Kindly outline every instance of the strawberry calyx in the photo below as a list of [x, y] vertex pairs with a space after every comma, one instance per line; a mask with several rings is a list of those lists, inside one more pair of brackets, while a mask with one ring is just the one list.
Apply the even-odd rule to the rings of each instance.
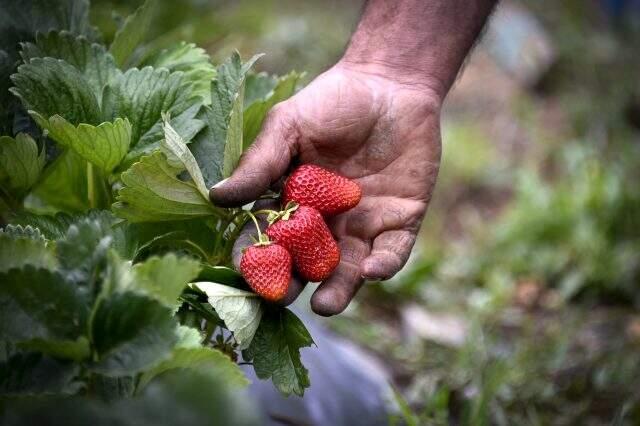
[[289, 201], [283, 210], [277, 212], [273, 211], [268, 214], [267, 220], [270, 225], [274, 223], [279, 220], [289, 220], [292, 213], [298, 209], [299, 205], [293, 201]]

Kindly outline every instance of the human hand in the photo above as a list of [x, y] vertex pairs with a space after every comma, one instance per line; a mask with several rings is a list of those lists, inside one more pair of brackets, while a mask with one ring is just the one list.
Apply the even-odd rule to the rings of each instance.
[[[314, 163], [357, 181], [362, 189], [362, 199], [354, 209], [326, 220], [340, 247], [341, 261], [331, 276], [317, 288], [311, 300], [312, 310], [321, 315], [333, 315], [343, 311], [366, 279], [381, 280], [390, 278], [404, 266], [408, 258], [429, 202], [438, 172], [440, 157], [440, 98], [425, 86], [396, 81], [370, 68], [360, 69], [355, 65], [341, 62], [317, 78], [292, 98], [275, 106], [270, 112], [256, 141], [243, 156], [233, 175], [209, 191], [212, 202], [221, 206], [239, 206], [257, 199], [298, 163]], [[237, 240], [233, 260], [238, 265], [242, 248], [251, 243], [246, 234], [253, 229], [249, 225], [243, 237]], [[302, 289], [302, 282], [294, 277], [285, 303], [292, 302]]]

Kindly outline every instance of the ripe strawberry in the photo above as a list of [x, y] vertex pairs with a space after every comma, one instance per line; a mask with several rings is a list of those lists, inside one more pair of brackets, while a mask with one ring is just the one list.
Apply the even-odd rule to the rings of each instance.
[[336, 242], [331, 234], [320, 213], [314, 208], [299, 205], [295, 211], [272, 224], [268, 227], [266, 232], [270, 239], [285, 247], [290, 252], [297, 270], [302, 278], [313, 282], [321, 281], [327, 278], [339, 263], [340, 257], [340, 252]]
[[252, 289], [260, 296], [269, 301], [277, 301], [281, 299], [286, 295], [291, 277], [292, 263], [291, 256], [287, 250], [282, 246], [277, 244], [270, 244], [268, 245], [254, 245], [247, 248], [244, 252], [241, 259], [240, 266], [242, 274]]
[[356, 206], [361, 198], [361, 189], [357, 183], [321, 167], [309, 164], [305, 164], [299, 167], [290, 175], [285, 184], [283, 195], [283, 204], [293, 201], [301, 205], [316, 208], [322, 215], [329, 216], [339, 214]]

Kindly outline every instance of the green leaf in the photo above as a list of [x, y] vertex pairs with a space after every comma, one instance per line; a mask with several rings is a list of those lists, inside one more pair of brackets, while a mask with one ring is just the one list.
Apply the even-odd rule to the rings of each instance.
[[200, 270], [200, 265], [198, 261], [183, 257], [178, 257], [174, 254], [168, 254], [162, 257], [151, 257], [144, 262], [134, 265], [133, 270], [133, 279], [135, 288], [143, 291], [148, 295], [156, 299], [165, 305], [174, 309], [178, 306], [178, 298], [189, 282], [197, 276]]
[[115, 292], [109, 295], [100, 298], [92, 315], [91, 328], [92, 341], [99, 357], [98, 362], [92, 366], [93, 370], [111, 377], [134, 374], [152, 367], [164, 359], [168, 358], [178, 338], [176, 331], [177, 324], [172, 315], [171, 309], [146, 296], [130, 292]]
[[0, 395], [27, 395], [64, 394], [69, 395], [74, 394], [81, 389], [82, 383], [76, 380], [80, 370], [80, 365], [60, 361], [35, 353], [17, 353], [5, 362], [0, 363]]
[[[223, 173], [222, 175], [224, 156], [225, 140], [216, 139], [212, 126], [208, 124], [198, 133], [189, 145], [189, 149], [193, 154], [200, 168], [207, 187], [211, 187], [223, 179]], [[210, 107], [204, 107], [199, 116], [205, 123], [212, 123], [216, 120]]]
[[87, 0], [53, 0], [49, 1], [35, 0], [3, 0], [0, 10], [0, 134], [8, 134], [12, 132], [13, 120], [13, 113], [18, 103], [16, 98], [10, 94], [8, 89], [11, 85], [10, 75], [14, 72], [20, 58], [18, 51], [20, 42], [32, 40], [37, 32], [45, 32], [56, 29], [66, 29], [76, 34], [83, 34], [95, 39], [96, 33], [88, 19], [89, 6]]
[[0, 30], [7, 38], [1, 40], [10, 45], [17, 45], [21, 41], [29, 39], [38, 32], [42, 33], [52, 30], [67, 30], [75, 34], [82, 34], [94, 39], [98, 36], [89, 19], [89, 2], [85, 0], [3, 0], [2, 7], [0, 11]]
[[[121, 399], [127, 399], [133, 397], [136, 385], [136, 376], [109, 377], [98, 374], [92, 376], [92, 389], [97, 397], [106, 402], [115, 402]], [[93, 426], [96, 423], [91, 422]]]
[[87, 196], [87, 162], [77, 154], [71, 150], [67, 150], [60, 155], [54, 162], [47, 167], [46, 171], [43, 175], [41, 182], [34, 188], [33, 193], [40, 199], [55, 208], [69, 212], [79, 212], [87, 210], [90, 206]]
[[197, 348], [201, 347], [201, 343], [202, 337], [199, 331], [194, 328], [189, 327], [181, 325], [177, 328], [178, 340], [175, 347], [178, 348]]
[[141, 389], [145, 386], [155, 377], [167, 371], [175, 369], [192, 369], [206, 375], [221, 379], [226, 383], [234, 387], [243, 387], [249, 384], [249, 382], [240, 368], [228, 356], [217, 350], [204, 347], [193, 347], [191, 348], [178, 348], [173, 351], [171, 358], [162, 362], [152, 369], [142, 375], [139, 386]]
[[156, 152], [143, 158], [120, 176], [124, 186], [118, 191], [117, 201], [112, 207], [115, 214], [132, 222], [153, 222], [188, 219], [215, 215], [217, 211], [193, 183], [181, 180], [178, 176], [184, 169], [170, 165], [162, 152]]
[[145, 59], [144, 65], [167, 68], [171, 71], [182, 71], [184, 74], [184, 81], [191, 83], [191, 91], [192, 95], [201, 97], [205, 104], [211, 104], [211, 83], [216, 74], [216, 69], [211, 63], [210, 58], [204, 49], [198, 47], [191, 43], [182, 42], [167, 49], [162, 50], [146, 60]]
[[[195, 103], [178, 115], [170, 118], [169, 122], [172, 128], [181, 136], [185, 143], [189, 143], [205, 126], [204, 121], [196, 118], [201, 107], [201, 103]], [[158, 122], [144, 134], [133, 149], [131, 149], [122, 163], [128, 167], [139, 159], [143, 155], [147, 155], [156, 150], [160, 149], [165, 136], [163, 126], [163, 122]]]
[[213, 282], [197, 282], [192, 284], [207, 295], [209, 302], [213, 307], [218, 315], [225, 323], [228, 329], [234, 333], [234, 337], [238, 344], [240, 349], [248, 348], [259, 326], [263, 312], [262, 301], [253, 293]]
[[131, 125], [127, 119], [116, 119], [113, 123], [107, 122], [94, 126], [82, 123], [76, 127], [59, 115], [54, 115], [47, 120], [35, 111], [28, 111], [41, 128], [45, 129], [49, 132], [49, 136], [61, 145], [71, 149], [83, 158], [98, 167], [108, 174], [117, 166], [127, 153], [131, 140]]
[[143, 259], [152, 254], [162, 254], [168, 252], [185, 252], [206, 261], [216, 248], [215, 234], [214, 230], [218, 221], [214, 219], [193, 219], [188, 220], [128, 224], [126, 233], [139, 244], [134, 260]]
[[183, 79], [183, 74], [179, 72], [170, 73], [166, 68], [155, 69], [151, 67], [140, 69], [134, 68], [119, 76], [105, 88], [102, 101], [103, 121], [112, 121], [119, 117], [128, 118], [132, 126], [131, 147], [136, 146], [142, 136], [160, 121], [162, 111], [177, 116], [198, 101], [189, 98], [189, 93]]
[[96, 272], [104, 266], [108, 250], [112, 245], [114, 241], [111, 230], [111, 223], [108, 216], [96, 218], [86, 217], [70, 225], [64, 237], [58, 240], [56, 245], [60, 263], [60, 268], [67, 279], [82, 285], [91, 284], [96, 276]]
[[44, 58], [35, 58], [18, 67], [18, 72], [10, 77], [15, 85], [10, 91], [19, 97], [26, 109], [36, 111], [46, 118], [59, 114], [73, 124], [85, 123], [97, 125], [102, 122], [98, 100], [91, 86], [79, 70], [62, 60], [48, 57]]
[[292, 96], [295, 92], [296, 87], [301, 75], [295, 72], [292, 72], [278, 79], [274, 89], [267, 94], [263, 98], [258, 99], [247, 107], [244, 112], [244, 120], [243, 149], [246, 150], [253, 142], [261, 129], [264, 120], [269, 110], [276, 104]]
[[12, 191], [23, 193], [29, 190], [38, 180], [45, 164], [45, 153], [43, 149], [39, 154], [37, 144], [30, 136], [24, 133], [19, 133], [15, 139], [8, 136], [4, 136], [0, 137], [0, 181], [5, 182]]
[[88, 339], [82, 336], [74, 340], [50, 340], [38, 338], [22, 342], [18, 345], [20, 349], [39, 352], [59, 359], [66, 359], [78, 362], [88, 359], [90, 355], [90, 347]]
[[121, 74], [115, 64], [114, 59], [101, 44], [92, 43], [84, 36], [77, 36], [66, 31], [52, 31], [46, 34], [38, 33], [33, 43], [23, 43], [21, 55], [25, 63], [34, 58], [50, 57], [62, 60], [80, 70], [100, 103], [104, 86]]
[[[140, 397], [136, 400], [121, 401], [121, 411], [126, 414], [125, 419], [132, 424], [161, 425], [210, 425], [214, 424], [225, 425], [255, 425], [259, 424], [249, 396], [238, 391], [237, 386], [230, 386], [225, 380], [226, 376], [218, 377], [205, 371], [197, 371], [193, 369], [181, 369], [167, 371], [151, 381], [142, 391]], [[137, 404], [137, 410], [126, 409]], [[158, 407], [171, 407], [165, 410], [158, 410]]]
[[247, 360], [252, 360], [256, 375], [262, 379], [271, 378], [275, 386], [283, 395], [287, 396], [293, 393], [300, 396], [304, 395], [304, 389], [310, 385], [307, 369], [303, 365], [300, 358], [300, 348], [309, 347], [314, 343], [303, 323], [288, 309], [274, 309], [265, 312], [259, 327], [251, 344], [247, 350], [243, 352], [243, 357]]
[[55, 215], [43, 215], [27, 212], [21, 212], [10, 219], [14, 226], [20, 225], [25, 229], [29, 227], [36, 230], [46, 239], [51, 240], [55, 240], [64, 236], [69, 227], [78, 217], [65, 213], [58, 213]]
[[168, 150], [167, 158], [172, 162], [185, 169], [200, 192], [204, 199], [208, 199], [208, 191], [203, 178], [202, 173], [195, 159], [184, 141], [169, 124], [167, 116], [165, 117], [163, 124], [165, 138], [162, 146], [165, 148], [165, 154]]
[[52, 426], [88, 425], [97, 426], [114, 426], [135, 425], [139, 426], [210, 425], [237, 425], [250, 426], [260, 424], [250, 398], [227, 384], [222, 380], [191, 370], [171, 370], [156, 378], [137, 395], [130, 398], [114, 398], [111, 402], [82, 396], [19, 398], [6, 405], [3, 414], [3, 426], [44, 425]]
[[144, 41], [150, 27], [156, 4], [155, 0], [146, 0], [142, 6], [137, 9], [135, 13], [129, 16], [116, 34], [114, 39], [109, 49], [119, 67], [123, 67], [131, 57], [136, 48]]
[[[226, 133], [223, 168], [222, 173], [225, 178], [230, 176], [237, 165], [243, 150], [243, 111], [244, 89], [244, 79], [249, 69], [261, 55], [256, 55], [246, 63], [241, 65], [239, 53], [235, 52], [231, 59], [219, 68], [217, 79], [212, 86], [212, 109], [218, 118], [222, 118], [226, 124], [225, 133]], [[219, 125], [224, 122], [220, 120]]]
[[45, 269], [39, 269], [32, 266], [26, 266], [21, 269], [13, 269], [0, 274], [0, 332], [0, 339], [5, 339], [16, 342], [22, 342], [38, 339], [53, 341], [64, 341], [75, 340], [85, 332], [88, 313], [88, 303], [86, 294], [77, 286], [73, 283], [65, 280], [61, 274]]
[[198, 281], [209, 281], [238, 288], [248, 288], [248, 285], [240, 273], [234, 269], [224, 266], [217, 265], [213, 266], [208, 264], [204, 264], [198, 277]]
[[235, 52], [228, 60], [217, 68], [217, 79], [213, 82], [211, 90], [211, 106], [203, 108], [203, 116], [208, 125], [205, 131], [201, 132], [194, 142], [191, 147], [205, 178], [206, 185], [210, 187], [222, 178], [228, 177], [236, 166], [243, 151], [243, 115], [244, 83], [246, 75], [250, 68], [261, 55], [257, 55], [242, 65], [239, 53]]
[[36, 267], [48, 269], [55, 269], [57, 264], [54, 252], [42, 235], [38, 230], [28, 226], [26, 227], [9, 225], [4, 230], [0, 230], [0, 271], [5, 272], [12, 268], [19, 268], [25, 265], [32, 265]]
[[268, 74], [265, 72], [255, 73], [251, 72], [246, 76], [245, 87], [245, 94], [244, 101], [245, 109], [256, 101], [264, 100], [270, 92], [274, 89], [278, 82], [278, 76]]

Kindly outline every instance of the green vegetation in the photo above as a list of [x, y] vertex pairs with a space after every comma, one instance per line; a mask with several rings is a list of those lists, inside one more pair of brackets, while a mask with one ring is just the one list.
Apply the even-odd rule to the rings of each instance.
[[[121, 22], [110, 43], [105, 44], [99, 30], [89, 24], [89, 2], [60, 0], [56, 2], [10, 2], [0, 11], [1, 33], [13, 35], [0, 47], [2, 92], [0, 152], [0, 216], [4, 225], [0, 233], [0, 413], [10, 425], [52, 417], [55, 424], [103, 422], [107, 424], [208, 424], [213, 417], [222, 424], [246, 424], [256, 421], [252, 408], [239, 391], [248, 383], [237, 362], [252, 363], [259, 378], [270, 379], [281, 393], [302, 395], [310, 383], [299, 350], [314, 343], [303, 324], [289, 310], [269, 306], [251, 293], [241, 276], [231, 268], [231, 249], [240, 229], [249, 218], [242, 209], [217, 209], [208, 201], [208, 188], [231, 174], [245, 148], [250, 146], [270, 106], [294, 94], [300, 77], [295, 71], [281, 77], [250, 71], [260, 54], [243, 63], [237, 51], [215, 67], [203, 49], [184, 42], [160, 46], [149, 38], [157, 2], [150, 0]], [[16, 18], [24, 7], [32, 13], [24, 22]]]

